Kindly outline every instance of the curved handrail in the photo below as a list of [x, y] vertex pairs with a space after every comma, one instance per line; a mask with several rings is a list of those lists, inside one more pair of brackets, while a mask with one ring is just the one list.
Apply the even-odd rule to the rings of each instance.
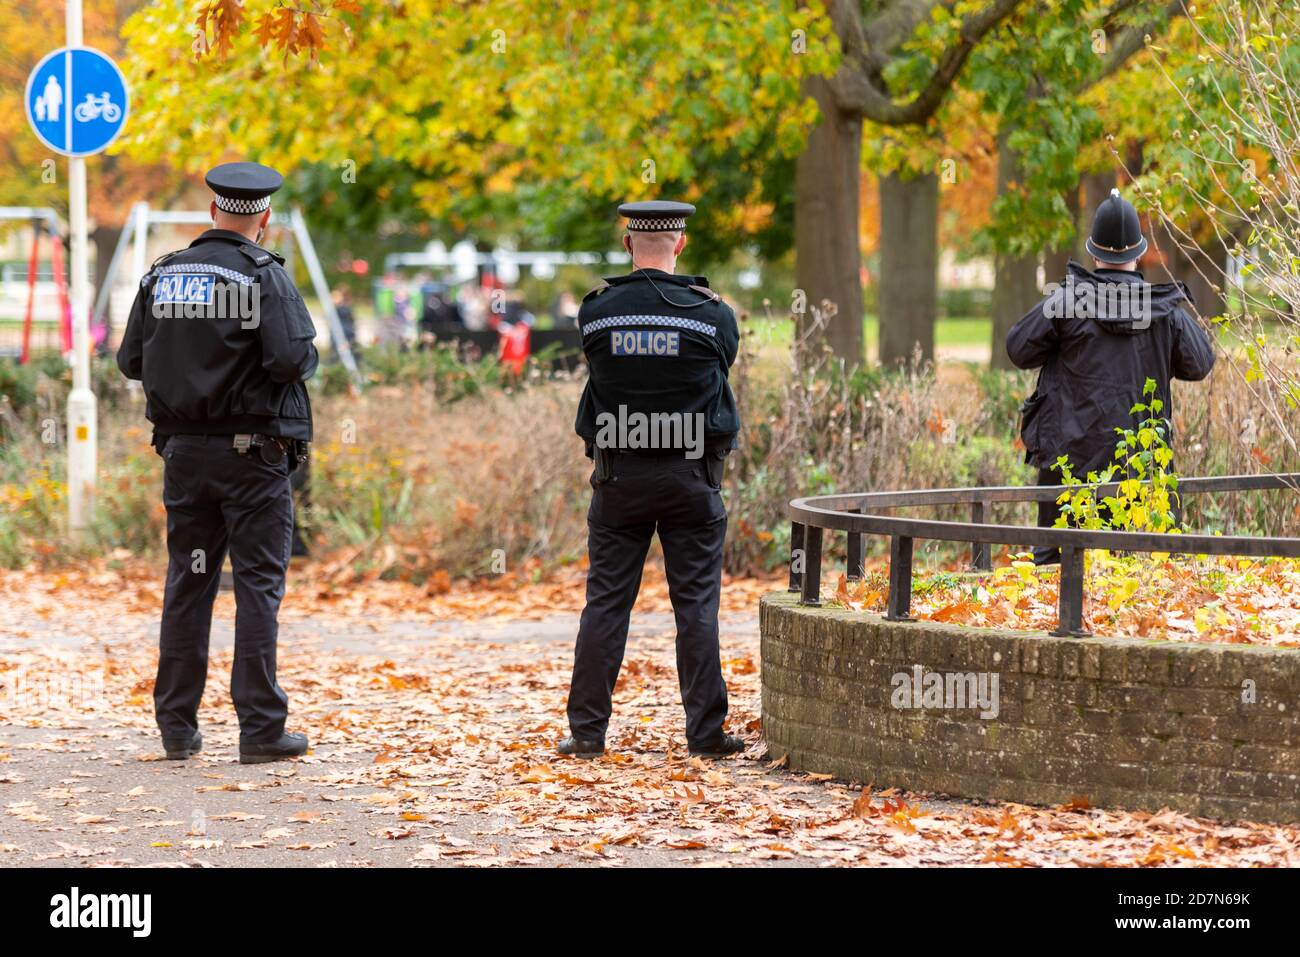
[[[1064, 528], [1046, 528], [986, 523], [983, 517], [994, 502], [1050, 502], [1062, 494], [1063, 486], [1002, 486], [850, 493], [806, 497], [792, 500], [787, 509], [792, 521], [790, 591], [801, 591], [804, 604], [819, 604], [822, 530], [845, 531], [849, 537], [849, 578], [862, 576], [862, 534], [886, 535], [891, 538], [890, 591], [886, 619], [901, 621], [910, 620], [912, 546], [914, 538], [972, 543], [972, 566], [985, 570], [990, 569], [989, 544], [1060, 547], [1061, 553], [1061, 578], [1058, 635], [1085, 635], [1082, 626], [1083, 594], [1083, 552], [1087, 549], [1300, 558], [1300, 538], [1232, 535], [1179, 534]], [[1180, 495], [1257, 490], [1300, 489], [1300, 473], [1183, 478], [1177, 487]], [[958, 522], [875, 514], [874, 509], [970, 504], [972, 522]], [[1118, 481], [1092, 486], [1099, 495], [1117, 491]]]

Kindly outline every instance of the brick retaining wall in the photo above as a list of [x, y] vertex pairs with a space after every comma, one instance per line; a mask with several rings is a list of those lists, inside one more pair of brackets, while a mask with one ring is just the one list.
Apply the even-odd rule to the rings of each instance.
[[[863, 613], [799, 606], [796, 596], [783, 592], [763, 598], [760, 611], [763, 728], [773, 759], [787, 754], [790, 767], [875, 785], [1036, 804], [1057, 804], [1085, 794], [1093, 805], [1156, 811], [1165, 806], [1200, 816], [1280, 822], [1300, 822], [1300, 650], [1099, 638], [1054, 638], [1043, 633], [984, 630], [926, 622], [894, 623]], [[992, 674], [998, 681], [997, 717], [985, 719], [973, 708], [899, 708], [898, 673], [914, 678], [916, 664], [926, 673], [984, 673], [990, 690]], [[1254, 682], [1254, 704], [1244, 701], [1247, 680]]]

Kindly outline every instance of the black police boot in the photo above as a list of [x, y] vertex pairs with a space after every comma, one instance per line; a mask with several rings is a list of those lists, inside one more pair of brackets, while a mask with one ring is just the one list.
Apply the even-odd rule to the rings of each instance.
[[561, 741], [557, 747], [558, 754], [588, 759], [598, 757], [604, 753], [605, 747], [603, 741], [586, 741], [578, 739], [572, 736], [568, 736]]
[[186, 760], [192, 755], [200, 752], [202, 748], [202, 740], [201, 735], [197, 730], [191, 738], [163, 738], [163, 745], [167, 760]]
[[255, 764], [273, 762], [303, 755], [308, 749], [308, 739], [304, 734], [290, 733], [283, 733], [278, 740], [260, 743], [246, 742], [241, 740], [239, 748], [239, 759], [241, 764]]
[[690, 757], [709, 758], [717, 758], [726, 757], [746, 750], [746, 744], [740, 737], [724, 734], [719, 740], [705, 745], [690, 745], [689, 750]]

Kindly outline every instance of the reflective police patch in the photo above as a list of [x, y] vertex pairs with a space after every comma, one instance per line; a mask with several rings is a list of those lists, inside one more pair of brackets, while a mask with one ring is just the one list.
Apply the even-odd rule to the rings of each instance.
[[209, 274], [176, 272], [158, 276], [153, 288], [154, 302], [158, 304], [193, 304], [212, 305], [214, 301], [215, 283], [216, 276]]
[[678, 356], [680, 348], [680, 332], [676, 331], [650, 330], [622, 331], [611, 331], [611, 354], [617, 356]]

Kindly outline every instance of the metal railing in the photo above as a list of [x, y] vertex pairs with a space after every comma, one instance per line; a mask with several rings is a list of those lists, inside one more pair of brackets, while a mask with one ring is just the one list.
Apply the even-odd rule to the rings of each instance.
[[[912, 564], [914, 539], [970, 543], [972, 569], [991, 571], [991, 544], [1056, 547], [1062, 552], [1057, 636], [1084, 636], [1084, 552], [1089, 549], [1134, 552], [1300, 558], [1300, 538], [1047, 528], [991, 524], [985, 521], [995, 503], [1055, 501], [1065, 490], [1060, 486], [932, 489], [814, 496], [791, 500], [787, 512], [792, 521], [789, 591], [800, 593], [803, 605], [820, 605], [823, 534], [826, 530], [847, 532], [847, 578], [858, 581], [864, 574], [863, 535], [882, 535], [890, 538], [889, 587], [885, 619], [911, 622]], [[1300, 473], [1180, 479], [1179, 496], [1259, 490], [1300, 489]], [[968, 505], [972, 516], [968, 523], [876, 514], [876, 510], [939, 505]], [[1097, 498], [1118, 491], [1118, 481], [1095, 486]]]

